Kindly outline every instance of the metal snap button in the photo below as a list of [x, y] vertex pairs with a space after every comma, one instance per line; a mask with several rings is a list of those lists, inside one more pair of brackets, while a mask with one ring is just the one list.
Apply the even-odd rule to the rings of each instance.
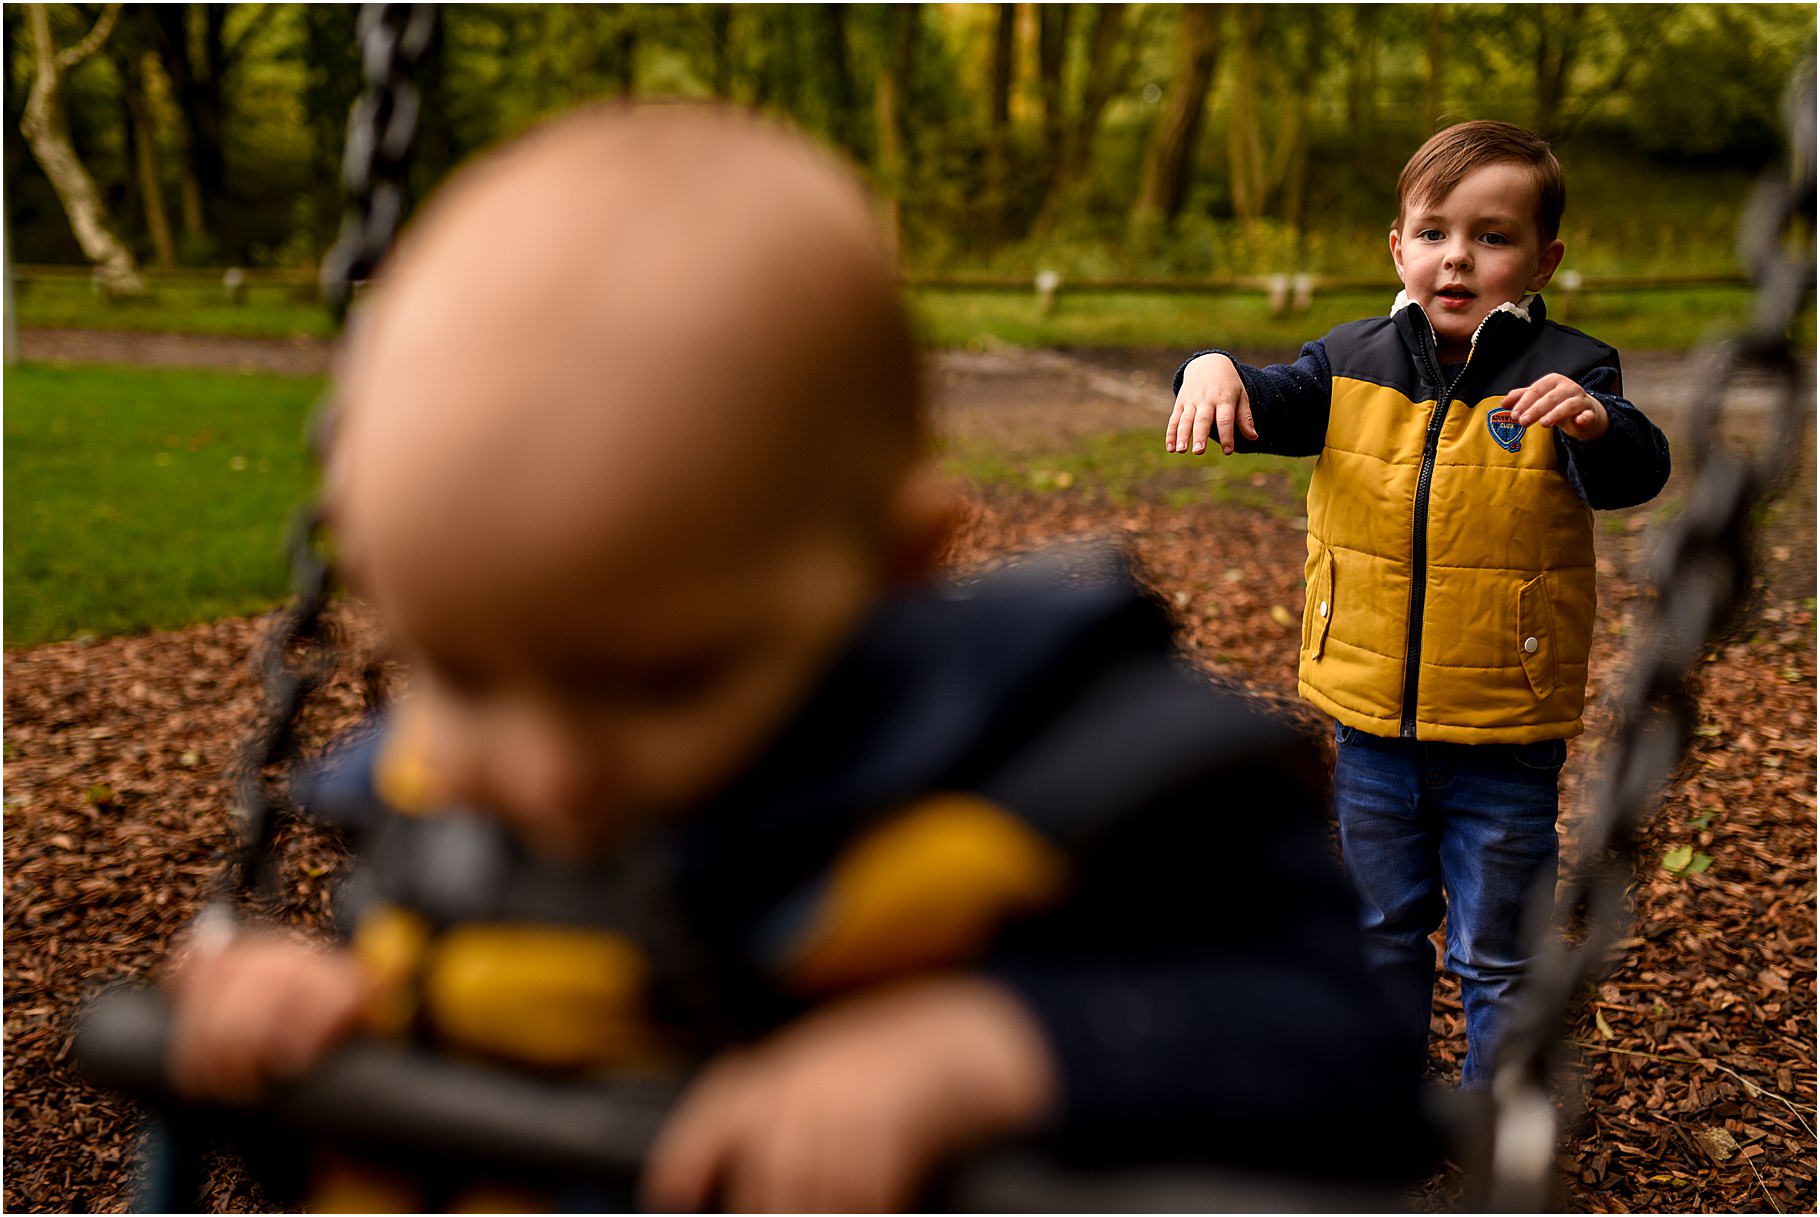
[[1328, 603], [1325, 601], [1320, 601], [1318, 608], [1318, 613], [1324, 619], [1328, 613]]
[[1538, 638], [1531, 636], [1524, 640], [1523, 645], [1524, 652], [1534, 654], [1539, 648]]

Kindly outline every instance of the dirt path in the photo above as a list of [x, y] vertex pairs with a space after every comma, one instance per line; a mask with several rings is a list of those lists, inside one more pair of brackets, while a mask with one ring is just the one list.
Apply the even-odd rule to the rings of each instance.
[[292, 375], [324, 374], [329, 370], [331, 345], [327, 340], [303, 336], [285, 339], [142, 332], [63, 329], [22, 329], [19, 333], [21, 358], [29, 361], [53, 363], [104, 363], [258, 371]]

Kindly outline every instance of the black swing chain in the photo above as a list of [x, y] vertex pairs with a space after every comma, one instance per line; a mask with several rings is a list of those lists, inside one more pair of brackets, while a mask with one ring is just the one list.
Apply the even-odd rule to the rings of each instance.
[[[421, 107], [421, 93], [410, 76], [435, 36], [438, 14], [434, 4], [363, 4], [357, 23], [365, 87], [349, 117], [342, 182], [348, 203], [337, 243], [322, 260], [321, 288], [338, 330], [345, 320], [355, 284], [371, 275], [391, 245], [406, 208], [406, 175]], [[332, 588], [332, 572], [323, 551], [321, 505], [310, 502], [293, 519], [288, 540], [293, 600], [275, 629], [264, 640], [259, 660], [266, 703], [264, 720], [247, 744], [234, 773], [242, 842], [237, 859], [202, 915], [222, 929], [230, 924], [232, 904], [257, 889], [286, 803], [275, 786], [277, 775], [296, 760], [298, 720], [307, 698], [337, 669], [337, 639], [323, 614]], [[326, 396], [317, 406], [310, 430], [314, 455], [319, 459], [333, 404]]]
[[[1617, 704], [1612, 744], [1581, 840], [1578, 861], [1556, 900], [1552, 891], [1538, 893], [1528, 910], [1528, 941], [1541, 942], [1493, 1084], [1487, 1210], [1508, 1212], [1553, 1211], [1555, 1183], [1554, 1157], [1559, 1131], [1552, 1083], [1565, 1050], [1564, 1035], [1575, 1001], [1612, 965], [1619, 933], [1629, 922], [1629, 900], [1638, 865], [1638, 835], [1680, 761], [1698, 715], [1690, 683], [1709, 645], [1722, 641], [1742, 620], [1753, 596], [1752, 518], [1755, 507], [1787, 481], [1813, 409], [1812, 380], [1797, 357], [1792, 328], [1814, 290], [1815, 80], [1811, 61], [1793, 80], [1785, 105], [1791, 143], [1788, 165], [1758, 183], [1739, 222], [1738, 251], [1755, 285], [1755, 314], [1743, 334], [1706, 344], [1684, 449], [1693, 457], [1693, 475], [1682, 511], [1663, 530], [1648, 565], [1650, 585], [1634, 660]], [[1718, 429], [1731, 383], [1747, 367], [1776, 378], [1778, 389], [1769, 440], [1743, 453], [1720, 441]], [[1582, 928], [1577, 946], [1570, 927]]]

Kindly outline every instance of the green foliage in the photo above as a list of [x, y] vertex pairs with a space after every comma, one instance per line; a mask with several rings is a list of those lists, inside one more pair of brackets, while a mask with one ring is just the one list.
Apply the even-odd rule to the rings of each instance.
[[[1631, 84], [1621, 102], [1639, 147], [1651, 156], [1667, 163], [1753, 165], [1773, 159], [1782, 143], [1782, 85], [1800, 57], [1814, 54], [1815, 10], [1811, 5], [1712, 5], [1639, 7], [1638, 20], [1652, 18], [1649, 55], [1639, 56]], [[1694, 79], [1717, 87], [1689, 88]]]
[[92, 367], [69, 369], [27, 365], [5, 371], [5, 645], [18, 646], [77, 636], [128, 633], [259, 611], [283, 599], [288, 576], [282, 550], [284, 522], [309, 491], [302, 425], [321, 383], [317, 379], [190, 371]]
[[[879, 80], [898, 54], [899, 15], [888, 7], [817, 5], [480, 4], [446, 6], [440, 40], [418, 75], [426, 96], [414, 183], [420, 196], [464, 157], [560, 109], [607, 96], [723, 98], [789, 118], [855, 161], [878, 185], [898, 191], [905, 262], [917, 271], [1053, 268], [1070, 275], [1216, 274], [1297, 271], [1357, 274], [1381, 270], [1396, 168], [1436, 123], [1493, 116], [1546, 127], [1569, 173], [1568, 264], [1590, 272], [1729, 269], [1731, 232], [1750, 176], [1780, 150], [1780, 91], [1789, 68], [1814, 45], [1812, 5], [1654, 5], [1224, 6], [1218, 17], [1221, 48], [1179, 217], [1135, 241], [1128, 228], [1148, 145], [1181, 67], [1182, 7], [1129, 5], [1107, 64], [1106, 103], [1088, 137], [1084, 175], [1047, 198], [1057, 170], [1043, 136], [1047, 105], [1038, 67], [1038, 25], [1065, 25], [1058, 109], [1069, 130], [1083, 112], [1096, 8], [1017, 6], [1001, 208], [990, 190], [995, 141], [989, 94], [1000, 5], [916, 5], [902, 184], [880, 178]], [[146, 74], [157, 185], [188, 261], [298, 265], [319, 257], [339, 221], [338, 159], [359, 65], [350, 5], [181, 5], [181, 20], [153, 20], [151, 6], [129, 4], [107, 49], [68, 78], [71, 132], [129, 239], [148, 257], [147, 209], [122, 92], [129, 63]], [[33, 66], [19, 6], [7, 6], [5, 121], [8, 205], [18, 262], [81, 261], [59, 206], [16, 131]], [[211, 64], [215, 125], [200, 125], [182, 100], [168, 30]], [[176, 223], [201, 148], [215, 153], [223, 178], [203, 200], [204, 226]], [[50, 5], [59, 45], [72, 44], [94, 21], [95, 6]]]

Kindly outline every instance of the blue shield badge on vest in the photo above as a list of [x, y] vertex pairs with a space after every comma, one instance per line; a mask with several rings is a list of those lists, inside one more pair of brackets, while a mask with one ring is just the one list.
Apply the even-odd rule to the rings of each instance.
[[1527, 426], [1516, 423], [1513, 412], [1507, 409], [1498, 409], [1488, 413], [1488, 426], [1493, 439], [1506, 450], [1515, 454], [1520, 448]]

